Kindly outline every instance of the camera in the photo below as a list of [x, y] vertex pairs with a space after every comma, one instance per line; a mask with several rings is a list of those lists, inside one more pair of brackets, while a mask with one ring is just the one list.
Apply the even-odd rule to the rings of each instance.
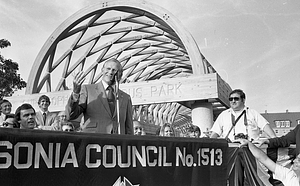
[[248, 139], [248, 135], [247, 134], [239, 133], [235, 135], [234, 137], [235, 141], [237, 139]]

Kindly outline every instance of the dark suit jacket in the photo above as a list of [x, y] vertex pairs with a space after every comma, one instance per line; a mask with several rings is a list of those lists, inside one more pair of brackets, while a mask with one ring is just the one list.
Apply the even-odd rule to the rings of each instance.
[[[79, 100], [75, 102], [72, 95], [70, 97], [66, 106], [66, 111], [70, 118], [70, 120], [74, 120], [83, 113], [84, 119], [84, 123], [82, 128], [84, 132], [106, 133], [109, 134], [113, 133], [117, 133], [118, 124], [117, 121], [117, 112], [111, 113], [104, 88], [102, 82], [100, 82], [96, 84], [83, 85], [81, 89]], [[132, 119], [132, 102], [130, 96], [119, 89], [120, 120], [120, 134], [133, 134]]]
[[294, 129], [285, 135], [281, 137], [275, 138], [273, 138], [269, 139], [269, 145], [267, 145], [271, 148], [288, 147], [292, 144], [296, 144], [296, 148], [294, 152], [292, 153], [295, 157], [296, 156], [300, 153], [300, 125], [297, 125]]

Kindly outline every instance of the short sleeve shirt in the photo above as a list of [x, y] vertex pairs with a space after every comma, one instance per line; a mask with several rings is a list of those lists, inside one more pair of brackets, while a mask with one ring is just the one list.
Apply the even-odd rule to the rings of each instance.
[[276, 164], [274, 176], [274, 178], [280, 180], [284, 185], [285, 186], [299, 186], [299, 180], [295, 172], [292, 170], [277, 164]]
[[[246, 134], [248, 134], [249, 138], [254, 140], [259, 138], [259, 133], [265, 126], [265, 125], [269, 124], [267, 120], [256, 111], [252, 109], [248, 108], [245, 107], [244, 110], [246, 110], [246, 120], [247, 122], [245, 126], [245, 116], [244, 114], [238, 121], [235, 126], [231, 131], [228, 136], [229, 140], [234, 140], [234, 135], [241, 133]], [[211, 131], [217, 133], [221, 138], [225, 138], [232, 126], [232, 114], [234, 117], [234, 119], [237, 119], [242, 112], [241, 112], [237, 114], [230, 108], [222, 112], [218, 117], [214, 123], [212, 129], [211, 127]], [[248, 127], [246, 127], [247, 124]]]

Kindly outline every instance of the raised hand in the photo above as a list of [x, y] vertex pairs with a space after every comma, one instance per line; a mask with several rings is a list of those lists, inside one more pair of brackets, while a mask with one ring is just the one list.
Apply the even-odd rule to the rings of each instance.
[[73, 91], [75, 94], [79, 94], [81, 89], [82, 84], [85, 80], [84, 72], [83, 71], [79, 71], [75, 76], [73, 82]]
[[240, 143], [240, 146], [244, 146], [249, 145], [247, 144], [252, 142], [250, 142], [246, 139], [240, 138], [236, 139], [232, 142], [239, 143]]

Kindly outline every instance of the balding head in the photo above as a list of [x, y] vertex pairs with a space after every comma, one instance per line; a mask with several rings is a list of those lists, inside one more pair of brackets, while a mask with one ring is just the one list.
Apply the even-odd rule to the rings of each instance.
[[143, 127], [140, 123], [139, 121], [133, 121], [133, 123], [134, 135], [142, 135], [143, 133]]
[[117, 59], [112, 58], [105, 62], [102, 68], [102, 72], [103, 78], [102, 76], [103, 81], [104, 81], [109, 85], [113, 85], [115, 82], [115, 76], [117, 73], [117, 78], [120, 82], [121, 76], [122, 78], [123, 70], [122, 65], [120, 63]]

